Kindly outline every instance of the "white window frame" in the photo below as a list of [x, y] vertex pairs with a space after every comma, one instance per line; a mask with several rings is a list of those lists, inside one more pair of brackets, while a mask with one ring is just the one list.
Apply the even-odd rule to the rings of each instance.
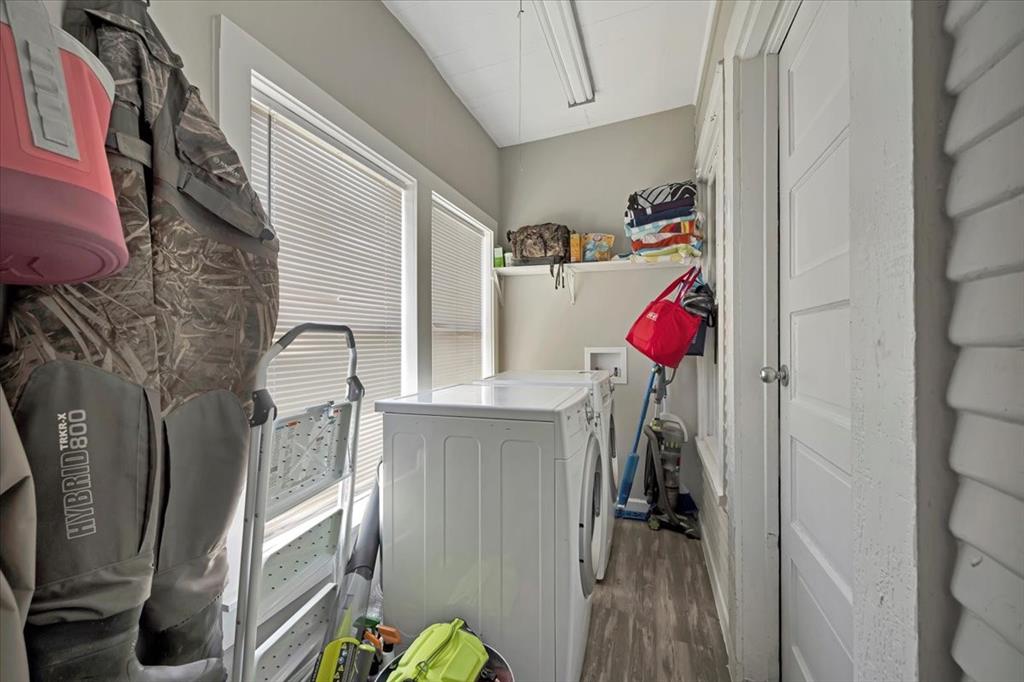
[[[722, 64], [716, 66], [711, 88], [711, 94], [697, 147], [696, 170], [700, 196], [707, 202], [709, 186], [715, 185], [714, 206], [704, 204], [705, 219], [713, 225], [713, 233], [708, 235], [703, 259], [714, 258], [715, 282], [711, 283], [721, 308], [726, 294], [724, 284], [727, 277], [725, 256], [727, 233], [726, 229], [723, 172], [724, 142], [721, 122], [723, 117], [723, 91]], [[725, 383], [726, 377], [725, 366], [727, 355], [720, 320], [719, 327], [714, 330], [715, 347], [705, 347], [705, 354], [697, 361], [698, 387], [698, 429], [695, 441], [705, 477], [721, 503], [725, 497]], [[711, 391], [713, 381], [717, 391]]]
[[[396, 176], [410, 178], [411, 184], [403, 198], [402, 325], [402, 393], [415, 393], [421, 384], [421, 370], [429, 377], [430, 362], [429, 323], [423, 330], [420, 320], [429, 321], [429, 298], [419, 295], [424, 285], [429, 292], [429, 271], [421, 271], [418, 265], [420, 254], [418, 247], [420, 230], [427, 226], [432, 192], [441, 192], [457, 206], [493, 232], [497, 227], [497, 221], [320, 87], [222, 14], [215, 17], [213, 79], [215, 85], [210, 104], [223, 132], [238, 154], [244, 167], [251, 168], [251, 104], [254, 74], [270, 85], [287, 85], [281, 89], [342, 134], [342, 141], [366, 158], [380, 159], [382, 167], [398, 169]], [[237, 568], [241, 550], [241, 509], [240, 505], [228, 537], [229, 580], [222, 598], [227, 608], [223, 621], [225, 642], [233, 642], [234, 622], [234, 605], [237, 599]], [[368, 495], [354, 500], [353, 519], [355, 528], [362, 516]], [[362, 409], [374, 409], [371, 404]]]
[[[401, 245], [400, 250], [403, 264], [416, 254], [407, 247], [415, 220], [408, 208], [414, 205], [415, 179], [359, 142], [291, 95], [256, 72], [252, 72], [252, 101], [270, 110], [270, 118], [278, 117], [292, 127], [300, 130], [322, 144], [333, 153], [346, 157], [350, 164], [359, 167], [361, 172], [378, 177], [382, 181], [399, 188], [402, 205]], [[400, 352], [403, 359], [410, 355], [410, 346], [415, 352], [415, 336], [410, 334], [405, 326], [410, 310], [415, 311], [415, 299], [409, 296], [407, 279], [403, 270], [400, 297], [402, 324], [400, 331]], [[300, 518], [308, 518], [308, 512], [320, 513], [327, 498], [326, 491], [299, 507], [284, 521], [283, 529]], [[410, 392], [412, 379], [404, 364], [400, 378], [403, 393]], [[356, 489], [356, 499], [367, 498], [371, 491]], [[372, 409], [372, 405], [364, 403], [362, 416], [366, 416], [366, 409]], [[344, 387], [339, 378], [338, 395], [343, 393]], [[271, 206], [266, 206], [267, 212], [271, 215]], [[271, 536], [268, 523], [267, 538]], [[365, 455], [359, 464], [365, 464]]]
[[404, 206], [405, 222], [403, 273], [403, 295], [410, 304], [403, 307], [403, 330], [408, 330], [408, 342], [403, 348], [403, 393], [412, 393], [429, 382], [430, 370], [429, 292], [429, 251], [418, 249], [419, 240], [429, 238], [429, 215], [433, 191], [438, 193], [493, 232], [498, 222], [433, 172], [353, 112], [226, 17], [218, 15], [214, 32], [216, 57], [214, 79], [216, 86], [215, 110], [223, 131], [238, 152], [244, 167], [249, 167], [251, 138], [249, 108], [252, 74], [257, 73], [269, 83], [276, 84], [345, 134], [349, 145], [369, 158], [378, 157], [414, 180], [408, 205]]
[[292, 110], [298, 117], [312, 123], [313, 132], [382, 170], [403, 188], [402, 260], [402, 393], [413, 393], [418, 388], [417, 299], [417, 211], [418, 179], [399, 162], [392, 161], [400, 150], [350, 111], [226, 18], [219, 17], [220, 28], [219, 35], [218, 112], [222, 130], [235, 147], [245, 168], [251, 167], [251, 127], [249, 108], [254, 95], [268, 97]]
[[[329, 120], [299, 99], [258, 72], [251, 71], [252, 99], [271, 102], [277, 107], [286, 109], [291, 123], [365, 166], [370, 171], [399, 186], [402, 194], [402, 284], [401, 299], [402, 319], [401, 342], [402, 370], [401, 384], [403, 394], [416, 391], [416, 337], [415, 330], [416, 312], [415, 279], [408, 275], [408, 269], [414, 266], [416, 258], [416, 217], [415, 212], [417, 183], [413, 177]], [[248, 149], [251, 156], [251, 144]]]
[[493, 254], [494, 244], [494, 231], [475, 218], [438, 192], [432, 192], [432, 201], [466, 223], [468, 227], [480, 233], [483, 239], [481, 259], [481, 304], [482, 308], [481, 331], [481, 366], [482, 378], [495, 373], [496, 322], [495, 317]]

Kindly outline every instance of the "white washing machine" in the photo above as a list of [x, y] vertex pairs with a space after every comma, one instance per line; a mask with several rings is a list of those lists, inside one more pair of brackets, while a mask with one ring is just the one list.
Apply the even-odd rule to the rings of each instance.
[[430, 624], [461, 617], [490, 644], [506, 656], [518, 680], [578, 682], [584, 658], [590, 614], [590, 599], [595, 579], [593, 550], [595, 489], [603, 492], [599, 438], [593, 428], [589, 391], [575, 387], [458, 385], [376, 403], [376, 410], [383, 413], [382, 546], [385, 620], [411, 637]]
[[590, 389], [593, 403], [597, 408], [597, 426], [602, 454], [602, 466], [605, 482], [605, 491], [599, 498], [600, 503], [597, 534], [598, 540], [596, 567], [596, 580], [604, 580], [610, 557], [614, 531], [614, 512], [618, 479], [615, 437], [613, 385], [610, 372], [603, 370], [519, 370], [502, 372], [476, 382], [485, 385], [514, 385], [518, 384], [535, 385], [578, 386]]

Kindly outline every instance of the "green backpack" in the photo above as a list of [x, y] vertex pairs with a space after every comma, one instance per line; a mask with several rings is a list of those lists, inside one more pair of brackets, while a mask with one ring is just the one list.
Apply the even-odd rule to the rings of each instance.
[[387, 678], [387, 682], [476, 682], [489, 658], [480, 639], [466, 628], [463, 620], [456, 618], [450, 623], [440, 623], [429, 626], [418, 636], [402, 656], [398, 666]]

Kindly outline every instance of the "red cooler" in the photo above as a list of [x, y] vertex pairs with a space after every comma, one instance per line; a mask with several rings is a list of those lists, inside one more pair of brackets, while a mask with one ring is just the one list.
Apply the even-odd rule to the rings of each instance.
[[90, 51], [61, 29], [51, 26], [48, 13], [40, 1], [23, 2], [0, 2], [0, 283], [31, 285], [82, 282], [112, 274], [127, 265], [128, 257], [105, 151], [105, 141], [115, 87], [108, 71]]

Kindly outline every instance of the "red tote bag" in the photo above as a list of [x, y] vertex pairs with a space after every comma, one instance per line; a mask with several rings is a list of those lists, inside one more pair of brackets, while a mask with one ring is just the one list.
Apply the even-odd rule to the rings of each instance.
[[[699, 329], [702, 318], [684, 309], [680, 304], [681, 298], [694, 284], [700, 273], [700, 268], [693, 267], [670, 284], [657, 298], [650, 302], [634, 323], [626, 336], [626, 341], [657, 364], [672, 368], [676, 368], [686, 353]], [[669, 298], [673, 290], [677, 290], [674, 298]]]

